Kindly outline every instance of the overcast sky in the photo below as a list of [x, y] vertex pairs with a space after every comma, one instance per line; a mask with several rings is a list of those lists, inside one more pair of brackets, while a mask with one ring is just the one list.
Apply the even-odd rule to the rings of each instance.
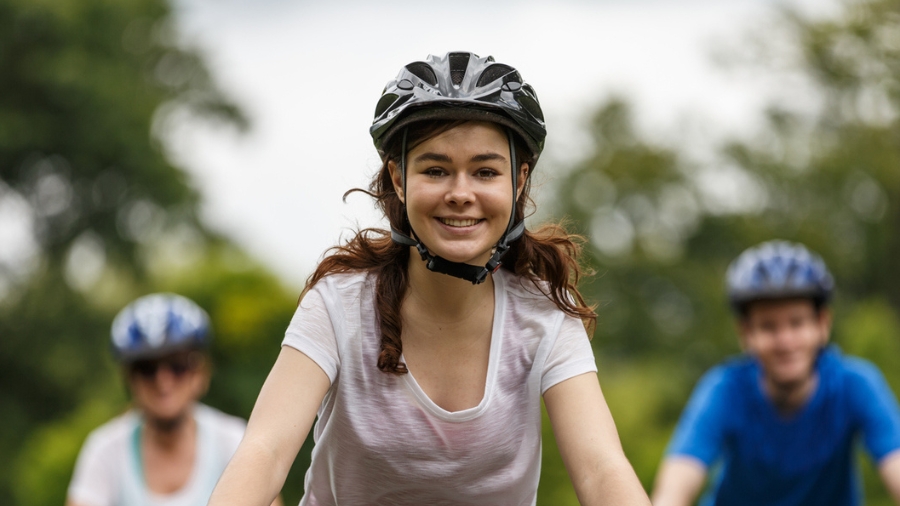
[[583, 155], [582, 127], [591, 110], [612, 94], [632, 100], [642, 128], [653, 135], [675, 139], [691, 128], [694, 140], [753, 130], [767, 92], [758, 81], [718, 69], [710, 56], [717, 50], [740, 44], [746, 31], [765, 29], [779, 2], [771, 0], [668, 0], [516, 2], [504, 1], [413, 2], [408, 0], [339, 2], [220, 0], [179, 0], [179, 18], [189, 39], [203, 50], [216, 77], [249, 115], [254, 126], [247, 135], [191, 124], [172, 132], [169, 145], [175, 159], [192, 173], [204, 197], [203, 214], [207, 221], [233, 237], [293, 286], [299, 286], [323, 252], [352, 228], [379, 223], [369, 200], [358, 193], [345, 205], [340, 198], [348, 188], [365, 186], [379, 164], [367, 130], [383, 86], [405, 63], [454, 50], [469, 50], [513, 65], [536, 88], [547, 117], [549, 131], [545, 158], [539, 168], [550, 181], [566, 163]]

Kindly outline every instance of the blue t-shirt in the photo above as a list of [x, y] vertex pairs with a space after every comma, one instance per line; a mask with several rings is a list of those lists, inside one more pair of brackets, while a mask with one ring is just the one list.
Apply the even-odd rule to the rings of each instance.
[[854, 443], [860, 435], [865, 447], [876, 462], [900, 447], [900, 406], [877, 367], [862, 359], [843, 356], [835, 346], [829, 346], [821, 352], [816, 365], [819, 376], [817, 388], [806, 405], [787, 418], [779, 414], [762, 390], [760, 367], [754, 359], [745, 356], [729, 361], [710, 370], [698, 383], [681, 417], [666, 454], [689, 456], [700, 460], [709, 468], [716, 464], [713, 483], [700, 505], [835, 506], [859, 505], [863, 502], [860, 482], [854, 458]]

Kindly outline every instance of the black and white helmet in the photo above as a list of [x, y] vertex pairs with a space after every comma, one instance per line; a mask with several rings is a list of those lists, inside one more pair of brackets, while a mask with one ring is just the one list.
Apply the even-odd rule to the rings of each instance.
[[543, 149], [546, 133], [543, 113], [534, 89], [524, 81], [516, 69], [508, 65], [496, 62], [492, 56], [483, 57], [467, 52], [451, 52], [439, 57], [429, 55], [426, 60], [411, 63], [403, 67], [396, 78], [387, 83], [378, 102], [370, 132], [376, 147], [380, 150], [385, 143], [405, 126], [416, 121], [430, 119], [463, 119], [492, 121], [511, 128], [520, 135], [537, 159]]

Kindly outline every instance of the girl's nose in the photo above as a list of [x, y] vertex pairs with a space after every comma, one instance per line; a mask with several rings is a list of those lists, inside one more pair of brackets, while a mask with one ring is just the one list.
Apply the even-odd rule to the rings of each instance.
[[467, 203], [472, 200], [472, 190], [471, 183], [466, 174], [457, 174], [451, 178], [449, 182], [450, 186], [446, 194], [446, 202], [459, 205]]

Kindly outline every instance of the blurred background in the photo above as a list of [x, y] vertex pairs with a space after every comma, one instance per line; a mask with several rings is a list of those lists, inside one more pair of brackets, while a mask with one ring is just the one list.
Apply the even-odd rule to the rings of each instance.
[[[584, 262], [597, 272], [581, 288], [598, 307], [599, 323], [593, 341], [602, 383], [628, 456], [648, 491], [668, 438], [693, 384], [709, 366], [740, 351], [722, 290], [726, 265], [745, 248], [772, 237], [802, 242], [822, 255], [838, 281], [833, 339], [847, 352], [869, 358], [881, 368], [896, 392], [900, 386], [900, 1], [594, 0], [415, 3], [408, 0], [321, 2], [271, 0], [0, 0], [0, 414], [0, 504], [62, 505], [75, 457], [88, 431], [127, 408], [125, 389], [108, 352], [108, 328], [113, 315], [130, 300], [149, 291], [174, 290], [199, 302], [213, 317], [215, 374], [206, 403], [247, 418], [274, 357], [306, 277], [324, 251], [357, 227], [380, 224], [372, 204], [359, 194], [342, 203], [344, 190], [365, 186], [379, 164], [366, 130], [381, 89], [402, 65], [430, 54], [465, 49], [514, 65], [539, 92], [549, 125], [548, 147], [535, 174], [538, 189], [535, 222], [562, 219], [587, 238]], [[548, 429], [539, 504], [578, 504]], [[282, 492], [288, 505], [298, 502], [310, 447], [304, 446]], [[865, 458], [867, 505], [891, 504]]]

